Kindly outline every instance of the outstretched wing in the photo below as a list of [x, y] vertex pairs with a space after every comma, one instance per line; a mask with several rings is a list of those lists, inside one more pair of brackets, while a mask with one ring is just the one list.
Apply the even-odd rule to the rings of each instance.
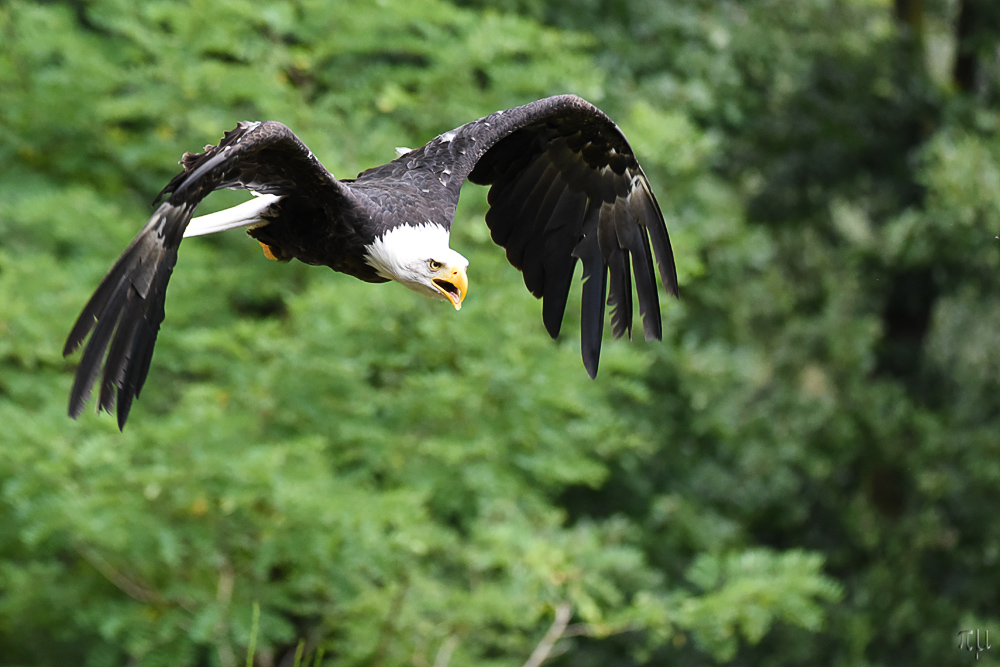
[[605, 298], [612, 309], [612, 335], [631, 334], [633, 276], [646, 340], [663, 337], [653, 257], [665, 290], [676, 297], [678, 293], [676, 270], [664, 219], [646, 177], [622, 131], [601, 110], [575, 95], [565, 95], [548, 98], [488, 116], [439, 136], [423, 149], [423, 159], [456, 189], [466, 177], [474, 183], [490, 186], [487, 220], [494, 241], [505, 248], [509, 262], [522, 271], [527, 288], [543, 301], [543, 322], [553, 339], [559, 333], [577, 259], [583, 262], [582, 319], [582, 348], [584, 364], [592, 378], [597, 372], [604, 320]]
[[119, 429], [125, 424], [133, 399], [138, 396], [147, 374], [158, 330], [164, 316], [165, 293], [183, 234], [198, 203], [214, 189], [239, 188], [277, 195], [308, 193], [312, 196], [342, 197], [344, 189], [290, 130], [277, 122], [241, 122], [233, 131], [227, 132], [218, 146], [206, 146], [204, 153], [183, 155], [184, 171], [170, 181], [157, 198], [171, 192], [110, 270], [80, 314], [66, 341], [63, 356], [73, 353], [90, 333], [70, 394], [69, 415], [75, 418], [81, 413], [95, 381], [101, 376], [99, 407], [111, 413], [116, 403]]

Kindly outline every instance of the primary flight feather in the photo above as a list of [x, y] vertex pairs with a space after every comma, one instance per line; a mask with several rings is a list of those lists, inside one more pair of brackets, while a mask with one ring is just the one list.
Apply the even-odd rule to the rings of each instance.
[[[67, 339], [63, 355], [70, 355], [90, 334], [70, 394], [69, 415], [79, 416], [95, 382], [99, 382], [99, 410], [116, 411], [120, 429], [145, 381], [164, 310], [165, 291], [183, 238], [245, 226], [269, 258], [326, 266], [368, 282], [395, 281], [427, 296], [448, 301], [459, 310], [467, 292], [467, 259], [449, 247], [449, 234], [463, 182], [490, 185], [487, 221], [493, 241], [505, 248], [509, 263], [521, 270], [528, 290], [543, 301], [543, 323], [553, 339], [559, 332], [576, 263], [582, 261], [581, 345], [584, 364], [591, 378], [597, 374], [606, 304], [611, 307], [613, 336], [631, 335], [633, 278], [646, 340], [662, 338], [656, 272], [668, 294], [678, 295], [676, 272], [666, 227], [652, 190], [623, 133], [602, 111], [575, 95], [561, 95], [495, 113], [439, 135], [424, 146], [350, 180], [336, 180], [290, 130], [279, 122], [242, 122], [216, 145], [182, 157], [183, 171], [169, 182], [157, 199], [169, 195], [110, 270], [80, 314]], [[214, 214], [191, 218], [197, 206], [211, 191], [223, 188], [247, 189], [257, 196], [249, 202]]]

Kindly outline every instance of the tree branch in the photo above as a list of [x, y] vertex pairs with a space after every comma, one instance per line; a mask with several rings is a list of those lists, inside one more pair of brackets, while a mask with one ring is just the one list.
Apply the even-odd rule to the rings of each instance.
[[132, 580], [120, 572], [94, 549], [81, 542], [73, 543], [74, 550], [88, 563], [116, 587], [130, 597], [142, 603], [160, 603], [165, 602], [155, 590]]
[[555, 608], [555, 618], [552, 624], [523, 667], [539, 667], [548, 657], [556, 643], [564, 634], [572, 614], [571, 606], [566, 602], [562, 602]]
[[457, 637], [451, 635], [446, 638], [439, 649], [436, 656], [433, 667], [446, 667], [450, 661], [453, 652], [459, 643]]

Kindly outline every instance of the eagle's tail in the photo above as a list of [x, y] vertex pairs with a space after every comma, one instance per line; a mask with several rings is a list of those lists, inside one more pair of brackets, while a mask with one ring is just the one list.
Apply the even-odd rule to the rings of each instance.
[[280, 195], [262, 194], [253, 199], [236, 206], [210, 214], [193, 218], [188, 225], [184, 233], [184, 238], [204, 235], [242, 227], [253, 228], [265, 225], [269, 222], [265, 217], [265, 213], [270, 206], [282, 198]]
[[79, 416], [104, 363], [100, 389], [99, 408], [111, 413], [117, 400], [118, 426], [123, 429], [134, 397], [138, 396], [146, 377], [160, 324], [163, 320], [166, 287], [177, 258], [177, 250], [197, 202], [181, 200], [163, 203], [109, 271], [81, 313], [67, 339], [63, 353], [65, 357], [76, 350], [92, 330], [92, 335], [85, 348], [70, 395], [69, 413], [72, 418]]

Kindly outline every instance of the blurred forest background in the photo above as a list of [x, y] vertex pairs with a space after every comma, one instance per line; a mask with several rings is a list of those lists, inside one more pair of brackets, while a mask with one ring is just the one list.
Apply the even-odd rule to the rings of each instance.
[[[0, 665], [243, 665], [250, 648], [256, 665], [324, 664], [384, 667], [713, 665], [972, 665], [959, 630], [993, 631], [979, 665], [1000, 660], [1000, 4], [992, 0], [359, 0], [3, 1], [0, 15]], [[151, 213], [150, 200], [177, 170], [179, 154], [215, 142], [241, 119], [278, 119], [290, 126], [337, 176], [347, 177], [493, 110], [572, 91], [606, 109], [629, 136], [662, 204], [678, 261], [682, 300], [664, 299], [665, 341], [606, 342], [600, 376], [591, 383], [579, 359], [578, 317], [572, 311], [558, 343], [545, 337], [539, 306], [487, 236], [484, 188], [466, 187], [451, 244], [470, 259], [471, 292], [461, 313], [397, 287], [372, 286], [323, 269], [271, 262], [240, 232], [184, 242], [148, 384], [123, 435], [107, 415], [67, 419], [67, 395], [78, 358], [61, 358], [64, 336], [99, 279]], [[245, 193], [214, 194], [202, 212], [234, 205]]]

